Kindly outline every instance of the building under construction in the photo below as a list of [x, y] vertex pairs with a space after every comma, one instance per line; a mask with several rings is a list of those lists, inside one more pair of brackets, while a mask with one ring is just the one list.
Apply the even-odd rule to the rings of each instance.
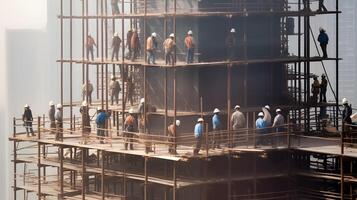
[[[36, 136], [27, 136], [21, 118], [13, 118], [13, 135], [9, 138], [13, 145], [13, 199], [91, 199], [159, 200], [194, 199], [225, 200], [242, 199], [357, 199], [357, 150], [354, 146], [353, 127], [346, 127], [341, 121], [338, 86], [339, 52], [338, 48], [339, 16], [338, 0], [325, 0], [334, 2], [335, 6], [327, 11], [313, 11], [318, 2], [311, 0], [120, 0], [58, 0], [60, 7], [58, 18], [61, 28], [61, 53], [57, 62], [61, 72], [60, 102], [64, 107], [64, 128], [60, 133], [50, 128], [50, 122], [47, 115], [35, 117], [33, 123]], [[336, 85], [328, 85], [333, 92], [335, 101], [326, 103], [318, 103], [311, 100], [312, 74], [309, 67], [313, 63], [320, 63], [323, 67], [326, 62], [335, 64]], [[336, 31], [336, 38], [329, 39], [337, 45], [333, 56], [328, 58], [311, 54], [311, 49], [316, 47], [316, 36], [310, 26], [310, 19], [324, 15], [333, 16], [337, 26], [328, 28]], [[91, 134], [83, 135], [84, 126], [78, 112], [83, 100], [89, 100], [88, 94], [79, 99], [76, 91], [90, 81], [94, 86], [90, 113], [94, 115], [98, 106], [111, 113], [102, 137], [96, 135], [95, 117], [91, 122]], [[264, 105], [282, 109], [286, 124], [282, 133], [268, 127], [264, 135], [254, 127], [257, 116]], [[141, 46], [140, 55], [136, 60], [128, 59], [127, 32], [134, 29], [138, 32]], [[142, 97], [145, 101], [143, 111], [136, 114], [139, 122], [137, 131], [128, 133], [124, 127], [124, 121], [130, 108], [136, 110]], [[165, 63], [161, 44], [172, 32], [175, 36], [176, 46], [174, 53], [174, 62], [169, 65]], [[147, 63], [146, 39], [153, 32], [157, 33], [158, 47], [156, 64]], [[194, 63], [186, 64], [184, 39], [188, 30], [192, 30], [196, 42]], [[198, 117], [205, 119], [201, 150], [197, 156], [193, 154], [195, 139], [193, 130]], [[245, 128], [233, 132], [230, 120], [235, 105], [239, 105], [246, 118]], [[237, 45], [235, 59], [227, 59], [225, 40], [232, 27], [236, 30]], [[118, 77], [122, 89], [118, 104], [112, 105], [109, 84], [111, 75]], [[116, 31], [121, 39], [120, 59], [112, 61], [111, 56], [112, 36]], [[214, 108], [219, 108], [224, 129], [218, 132], [212, 130], [211, 118]], [[88, 59], [86, 46], [88, 34], [92, 36], [96, 44], [95, 60]], [[134, 150], [125, 150], [124, 145], [128, 134], [132, 134]], [[180, 119], [181, 125], [169, 136], [167, 126]], [[290, 46], [297, 46], [297, 55], [292, 55]], [[132, 94], [128, 95], [128, 81], [132, 81]], [[119, 13], [112, 10], [114, 4], [119, 7]], [[55, 134], [64, 135], [59, 140], [55, 140]], [[174, 148], [176, 154], [169, 153], [169, 148]], [[75, 80], [81, 80], [81, 84], [77, 85]]]

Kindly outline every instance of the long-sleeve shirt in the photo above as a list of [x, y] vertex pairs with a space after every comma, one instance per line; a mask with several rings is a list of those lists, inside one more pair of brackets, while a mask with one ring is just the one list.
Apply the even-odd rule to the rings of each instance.
[[282, 127], [284, 124], [284, 116], [281, 114], [279, 114], [275, 116], [273, 124], [273, 127], [280, 128], [280, 129], [284, 127]]
[[239, 111], [235, 111], [232, 115], [231, 117], [231, 121], [232, 129], [234, 130], [238, 130], [240, 128], [244, 128], [245, 126], [246, 121], [245, 117], [243, 113]]
[[262, 118], [258, 118], [256, 121], [256, 128], [259, 129], [263, 129], [267, 127], [266, 125], [266, 121]]
[[113, 80], [111, 81], [109, 86], [111, 95], [115, 95], [120, 94], [118, 93], [122, 90], [121, 89], [119, 82], [115, 80]]
[[203, 132], [203, 124], [201, 123], [197, 123], [195, 126], [194, 130], [194, 134], [195, 138], [198, 138], [202, 136]]
[[121, 40], [119, 36], [114, 36], [112, 42], [112, 48], [119, 49], [121, 42]]
[[264, 114], [264, 118], [263, 118], [265, 122], [265, 126], [268, 127], [270, 127], [272, 124], [271, 120], [272, 122], [272, 120], [270, 112], [267, 108], [263, 107], [265, 108], [262, 108]]
[[352, 114], [352, 109], [350, 105], [347, 105], [346, 107], [345, 105], [342, 116], [343, 118], [343, 122], [348, 123], [346, 124], [351, 124], [352, 122], [351, 116]]
[[61, 123], [63, 120], [63, 118], [61, 110], [57, 109], [55, 113], [55, 119], [56, 121]]
[[24, 122], [29, 121], [33, 121], [33, 118], [31, 109], [27, 108], [26, 108], [23, 115], [23, 120]]
[[131, 48], [135, 49], [139, 49], [140, 48], [139, 41], [139, 37], [137, 32], [133, 32], [130, 42], [130, 44]]
[[83, 126], [88, 127], [90, 126], [90, 121], [89, 108], [86, 106], [81, 106], [80, 108], [80, 112], [82, 116], [82, 122]]
[[214, 130], [219, 130], [221, 127], [221, 122], [220, 118], [218, 114], [215, 114], [212, 118], [213, 131]]
[[89, 83], [88, 86], [88, 92], [85, 91], [87, 91], [87, 87], [86, 84], [87, 83], [83, 84], [82, 89], [82, 95], [85, 96], [86, 94], [87, 93], [87, 95], [90, 95], [93, 91], [93, 87], [92, 83]]
[[318, 42], [319, 40], [320, 44], [325, 45], [327, 45], [329, 40], [329, 38], [327, 34], [325, 34], [327, 33], [323, 31], [321, 32], [320, 33], [318, 37]]
[[91, 47], [96, 46], [96, 44], [94, 40], [91, 36], [88, 36], [87, 39], [87, 45], [86, 43], [87, 47]]
[[54, 122], [55, 120], [55, 107], [53, 106], [51, 106], [48, 112], [48, 116], [51, 122]]
[[232, 48], [236, 46], [236, 39], [235, 35], [231, 33], [231, 34], [228, 35], [225, 42], [227, 47]]
[[327, 79], [323, 78], [322, 78], [320, 86], [321, 91], [326, 91], [327, 89], [328, 84]]

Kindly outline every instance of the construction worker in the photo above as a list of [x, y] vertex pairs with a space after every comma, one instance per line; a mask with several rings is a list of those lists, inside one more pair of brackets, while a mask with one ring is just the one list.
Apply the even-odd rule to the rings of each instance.
[[97, 46], [92, 36], [90, 34], [89, 36], [88, 34], [86, 43], [87, 53], [87, 60], [89, 60], [89, 54], [91, 54], [91, 60], [94, 61], [94, 46], [96, 46], [97, 48]]
[[32, 136], [35, 136], [32, 126], [33, 119], [32, 112], [29, 105], [27, 103], [24, 107], [24, 112], [22, 118], [22, 119], [24, 123], [24, 125], [26, 129], [27, 136], [31, 136], [29, 134], [30, 132]]
[[185, 45], [187, 49], [187, 53], [186, 62], [188, 64], [193, 63], [194, 59], [194, 55], [195, 43], [193, 36], [193, 34], [192, 30], [189, 30], [186, 37], [185, 38]]
[[132, 53], [131, 43], [131, 39], [133, 34], [133, 30], [131, 29], [129, 29], [126, 36], [126, 46], [128, 49], [129, 50], [127, 55], [126, 57], [127, 59], [131, 59]]
[[270, 110], [270, 106], [269, 105], [265, 105], [262, 109], [264, 115], [264, 119], [266, 124], [266, 127], [271, 127], [272, 123], [272, 119]]
[[165, 61], [166, 65], [170, 65], [169, 64], [173, 65], [174, 61], [175, 63], [174, 56], [174, 52], [176, 44], [174, 40], [174, 33], [171, 33], [169, 37], [165, 40], [163, 44], [165, 55]]
[[[275, 132], [277, 133], [281, 132], [280, 133], [285, 131], [284, 124], [285, 122], [283, 114], [282, 116], [282, 111], [279, 107], [277, 110], [276, 108], [276, 115], [274, 119], [274, 121], [272, 127], [275, 128]], [[280, 144], [283, 138], [279, 135], [275, 135], [276, 139], [274, 140], [273, 141], [273, 145], [276, 145], [276, 141], [278, 145]]]
[[124, 124], [126, 133], [125, 131], [123, 135], [125, 138], [125, 150], [129, 149], [128, 148], [128, 142], [130, 145], [130, 150], [133, 150], [133, 135], [135, 131], [135, 127], [136, 121], [134, 116], [133, 115], [134, 112], [132, 108], [129, 110], [129, 114], [126, 118]]
[[176, 120], [176, 122], [171, 124], [171, 125], [168, 126], [168, 142], [169, 142], [168, 146], [169, 146], [168, 150], [170, 154], [177, 154], [176, 150], [175, 149], [174, 140], [175, 134], [177, 130], [177, 129], [180, 125], [181, 124], [180, 120]]
[[155, 52], [157, 48], [158, 44], [157, 43], [157, 39], [156, 41], [157, 34], [154, 32], [147, 38], [146, 49], [148, 55], [147, 56], [147, 63], [150, 64], [156, 64], [155, 61]]
[[342, 119], [345, 124], [352, 124], [352, 120], [351, 118], [352, 112], [352, 108], [347, 99], [345, 98], [343, 98], [342, 103], [344, 107], [343, 113], [342, 114], [342, 118], [344, 119]]
[[233, 27], [230, 31], [230, 32], [227, 37], [225, 43], [226, 43], [227, 53], [227, 59], [230, 60], [230, 61], [235, 59], [235, 52], [237, 40], [236, 37], [236, 32], [234, 28]]
[[324, 4], [324, 0], [319, 0], [319, 7], [317, 11], [318, 12], [324, 12], [322, 11], [327, 12], [328, 11]]
[[130, 43], [131, 51], [133, 55], [132, 54], [131, 61], [133, 61], [134, 62], [137, 58], [139, 56], [140, 50], [140, 42], [137, 30], [135, 29], [134, 28], [132, 35]]
[[311, 91], [313, 95], [312, 97], [312, 101], [313, 103], [317, 103], [318, 99], [318, 96], [320, 92], [320, 84], [318, 80], [317, 76], [314, 76], [313, 78], [314, 82], [312, 83], [312, 87]]
[[[145, 99], [143, 98], [141, 98], [138, 106], [137, 112], [139, 113], [138, 120], [138, 125], [139, 131], [140, 133], [144, 133], [145, 132], [144, 128], [145, 124], [144, 109], [145, 105]], [[147, 110], [147, 106], [145, 109]]]
[[[239, 130], [246, 127], [245, 126], [246, 120], [244, 115], [240, 110], [240, 106], [238, 105], [237, 104], [234, 108], [235, 111], [233, 113], [231, 117], [231, 123], [232, 129], [235, 133], [236, 134], [241, 134], [244, 133], [239, 131]], [[233, 145], [236, 146], [236, 142], [233, 142]], [[234, 141], [234, 137], [235, 138], [239, 136], [234, 136], [233, 139]]]
[[99, 136], [100, 142], [100, 144], [102, 144], [104, 143], [103, 140], [106, 135], [105, 133], [106, 123], [109, 118], [111, 114], [111, 112], [106, 112], [100, 107], [98, 107], [97, 110], [96, 125], [97, 123], [97, 136]]
[[220, 131], [222, 129], [222, 125], [221, 120], [219, 114], [220, 114], [220, 110], [217, 108], [215, 108], [213, 113], [214, 113], [213, 117], [212, 118], [213, 132], [214, 130], [213, 137], [213, 149], [216, 148], [220, 148], [220, 144], [222, 141], [222, 139]]
[[119, 55], [119, 51], [121, 43], [121, 41], [120, 37], [119, 37], [117, 32], [115, 32], [113, 37], [112, 40], [112, 50], [113, 48], [112, 54], [111, 61], [113, 61], [115, 55], [116, 61], [118, 61], [119, 60], [118, 55]]
[[119, 94], [121, 90], [121, 88], [119, 82], [120, 81], [117, 81], [115, 76], [113, 75], [111, 75], [111, 81], [109, 86], [110, 90], [111, 98], [111, 105], [113, 105], [114, 101], [115, 98], [116, 104], [120, 103], [119, 102]]
[[88, 137], [91, 131], [90, 120], [89, 109], [88, 105], [86, 101], [83, 101], [81, 107], [80, 106], [80, 111], [82, 119], [82, 135], [85, 139], [86, 142], [87, 135]]
[[120, 14], [119, 5], [118, 7], [119, 0], [111, 0], [112, 14], [112, 15], [116, 15]]
[[319, 29], [320, 33], [318, 37], [318, 40], [320, 44], [323, 54], [323, 58], [328, 58], [327, 51], [327, 47], [329, 40], [329, 39], [328, 35], [327, 35], [325, 30], [321, 27]]
[[257, 135], [257, 144], [259, 145], [263, 144], [265, 140], [264, 135], [265, 134], [267, 130], [265, 129], [267, 128], [266, 121], [264, 119], [264, 114], [263, 112], [259, 112], [258, 117], [258, 119], [256, 121], [256, 125], [257, 133], [260, 135]]
[[195, 147], [193, 153], [195, 156], [198, 155], [199, 151], [200, 151], [201, 145], [203, 134], [203, 122], [204, 122], [203, 118], [199, 118], [197, 121], [197, 125], [196, 123], [194, 130], [194, 135], [196, 142]]
[[57, 104], [56, 107], [55, 117], [56, 123], [56, 131], [55, 140], [58, 141], [63, 140], [63, 115], [62, 106], [61, 104]]
[[86, 99], [87, 96], [88, 99], [88, 103], [90, 104], [92, 103], [92, 99], [93, 85], [90, 81], [89, 79], [88, 82], [88, 87], [86, 83], [85, 82], [82, 86], [82, 98], [85, 99]]
[[328, 83], [326, 78], [325, 74], [321, 74], [323, 75], [320, 77], [322, 77], [320, 87], [320, 103], [327, 102], [326, 99], [326, 95]]
[[53, 101], [50, 101], [49, 104], [48, 117], [50, 121], [50, 133], [52, 134], [56, 127], [55, 118], [55, 105]]
[[127, 81], [126, 84], [126, 102], [129, 101], [130, 101], [130, 105], [133, 106], [133, 98], [135, 87], [132, 76], [129, 76]]

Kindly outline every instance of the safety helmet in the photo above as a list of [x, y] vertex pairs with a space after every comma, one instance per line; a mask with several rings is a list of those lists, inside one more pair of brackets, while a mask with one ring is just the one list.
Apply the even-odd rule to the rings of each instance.
[[265, 108], [269, 110], [270, 110], [270, 106], [268, 105], [266, 105]]
[[190, 35], [194, 34], [193, 33], [192, 30], [189, 30], [187, 34]]
[[342, 101], [343, 106], [344, 105], [349, 103], [348, 102], [347, 98], [343, 98]]
[[128, 112], [130, 113], [128, 114], [133, 114], [134, 112], [133, 108], [130, 108]]
[[220, 113], [220, 110], [217, 108], [215, 108], [213, 113], [216, 114], [216, 113]]
[[154, 31], [151, 35], [153, 37], [157, 37], [157, 35]]
[[181, 123], [180, 120], [176, 120], [176, 126], [180, 126]]
[[133, 28], [135, 29], [132, 29], [133, 32], [137, 32], [137, 29]]
[[97, 111], [101, 111], [102, 109], [99, 105], [97, 108]]
[[145, 101], [145, 99], [143, 98], [140, 99], [140, 104], [143, 104]]
[[235, 31], [236, 33], [235, 28], [232, 28], [230, 32], [233, 33], [235, 33]]
[[264, 116], [263, 112], [259, 112], [258, 117], [264, 117]]
[[26, 103], [24, 107], [27, 108], [30, 106], [27, 104]]
[[324, 74], [322, 74], [321, 77], [326, 77], [326, 75]]
[[240, 109], [240, 107], [241, 106], [237, 105], [233, 108], [237, 110], [238, 109]]
[[197, 122], [203, 122], [204, 121], [203, 118], [198, 118]]
[[277, 110], [276, 108], [276, 113], [283, 111], [279, 108]]
[[173, 37], [171, 38], [175, 37], [174, 33], [172, 33], [168, 36], [171, 37]]
[[54, 106], [54, 102], [52, 101], [50, 101], [49, 104], [49, 106]]
[[111, 80], [115, 79], [115, 77], [112, 73], [111, 78]]
[[62, 107], [62, 105], [61, 104], [57, 104], [57, 107], [56, 105], [57, 109], [61, 109]]
[[82, 104], [82, 106], [87, 106], [87, 102], [85, 101], [83, 101]]
[[117, 31], [116, 33], [115, 31], [114, 36], [117, 37], [118, 35]]
[[324, 29], [323, 27], [319, 27], [319, 30], [320, 32], [325, 30]]

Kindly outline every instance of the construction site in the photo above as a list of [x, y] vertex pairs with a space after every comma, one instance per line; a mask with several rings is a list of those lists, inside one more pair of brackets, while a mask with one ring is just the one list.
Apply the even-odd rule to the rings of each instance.
[[[9, 139], [13, 146], [11, 158], [13, 166], [12, 188], [14, 200], [43, 199], [93, 200], [98, 199], [147, 200], [170, 200], [315, 199], [357, 199], [357, 126], [344, 123], [342, 116], [343, 107], [339, 93], [339, 62], [342, 58], [339, 54], [339, 0], [324, 0], [334, 3], [335, 7], [317, 11], [313, 10], [319, 2], [310, 0], [90, 0], [56, 0], [60, 6], [58, 13], [52, 13], [59, 18], [61, 48], [56, 67], [60, 68], [60, 98], [57, 102], [62, 105], [63, 125], [60, 129], [53, 127], [47, 114], [33, 117], [34, 136], [27, 135], [22, 116], [13, 117], [13, 132]], [[317, 44], [317, 30], [312, 30], [310, 23], [313, 18], [327, 15], [336, 21], [336, 27], [328, 27], [337, 37], [329, 39], [336, 47], [330, 56], [312, 55], [312, 50], [321, 48]], [[314, 62], [324, 69], [334, 101], [323, 102], [314, 100], [312, 94], [313, 75], [311, 67]], [[284, 125], [277, 131], [272, 127], [265, 128], [264, 133], [255, 126], [264, 105], [269, 105], [273, 117], [276, 109], [280, 109], [285, 119]], [[193, 62], [186, 62], [185, 36], [189, 30], [195, 39]], [[244, 127], [233, 131], [231, 117], [238, 105], [245, 118]], [[171, 36], [176, 44], [172, 56], [172, 62], [166, 63], [162, 43]], [[147, 39], [154, 34], [158, 44], [155, 61], [148, 60]], [[128, 31], [138, 33], [140, 49], [135, 57], [130, 49]], [[235, 34], [236, 42], [232, 55], [228, 59], [225, 38], [230, 32]], [[109, 82], [116, 78], [121, 89], [118, 101], [114, 104]], [[219, 108], [222, 127], [219, 131], [212, 129], [212, 117], [214, 108]], [[194, 130], [198, 117], [203, 119], [202, 136], [198, 150]], [[84, 124], [79, 111], [84, 101], [89, 105], [90, 124]], [[104, 110], [109, 116], [103, 128], [96, 125], [97, 110]], [[121, 38], [119, 56], [115, 60], [112, 45], [113, 35]], [[125, 122], [128, 115], [134, 116], [138, 124], [134, 131], [127, 131]], [[96, 50], [90, 60], [88, 48], [88, 35], [93, 39]], [[78, 96], [79, 87], [88, 91], [91, 82], [94, 94]], [[323, 63], [331, 63], [335, 69], [332, 74], [327, 73]], [[290, 52], [291, 46], [296, 46], [297, 56]], [[176, 126], [170, 134], [169, 125]]]

